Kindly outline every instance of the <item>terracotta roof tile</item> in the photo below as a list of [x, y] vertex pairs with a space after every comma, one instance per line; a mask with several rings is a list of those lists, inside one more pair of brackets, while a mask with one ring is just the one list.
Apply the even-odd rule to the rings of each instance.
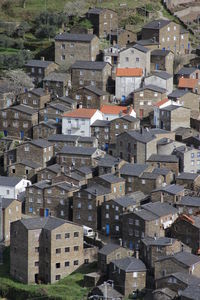
[[167, 98], [164, 99], [154, 104], [154, 106], [159, 107], [168, 102], [170, 100]]
[[74, 110], [63, 114], [63, 117], [81, 118], [90, 118], [96, 113], [97, 109], [90, 109], [84, 108], [81, 108]]
[[123, 114], [127, 113], [127, 108], [126, 106], [122, 106], [108, 105], [103, 105], [100, 110], [102, 113], [107, 114], [116, 114], [118, 115], [121, 111]]
[[179, 81], [178, 87], [181, 88], [194, 88], [196, 87], [198, 83], [198, 79], [188, 78], [180, 78]]
[[119, 77], [141, 77], [143, 74], [143, 69], [141, 68], [117, 68], [116, 71], [116, 76]]

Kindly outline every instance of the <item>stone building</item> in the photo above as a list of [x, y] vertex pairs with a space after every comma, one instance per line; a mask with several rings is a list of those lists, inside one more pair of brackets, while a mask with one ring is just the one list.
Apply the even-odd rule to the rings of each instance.
[[184, 185], [185, 188], [193, 190], [194, 189], [199, 187], [200, 185], [200, 174], [185, 172], [181, 172], [176, 178], [176, 183], [180, 185]]
[[173, 131], [180, 127], [186, 127], [186, 128], [190, 127], [190, 109], [188, 109], [188, 108], [175, 105], [170, 105], [166, 107], [161, 109], [160, 110], [160, 128], [163, 129], [171, 131]]
[[194, 111], [198, 111], [199, 113], [200, 106], [200, 102], [199, 97], [197, 94], [193, 93], [188, 90], [178, 89], [177, 89], [168, 95], [169, 100], [170, 99], [176, 102], [176, 103], [181, 105]]
[[177, 175], [178, 175], [179, 171], [179, 159], [175, 156], [177, 155], [165, 155], [157, 154], [153, 154], [146, 160], [147, 164], [148, 164], [154, 167], [162, 168], [166, 168], [170, 170]]
[[18, 96], [18, 100], [20, 103], [21, 104], [28, 105], [28, 106], [38, 110], [44, 108], [48, 102], [50, 102], [51, 99], [50, 94], [48, 91], [41, 88], [37, 88], [30, 90]]
[[8, 107], [13, 104], [15, 99], [15, 95], [11, 90], [11, 85], [10, 81], [9, 81], [5, 79], [1, 79], [0, 82], [0, 110], [1, 110]]
[[78, 60], [87, 61], [95, 61], [99, 52], [99, 40], [96, 35], [90, 34], [79, 34], [65, 33], [61, 33], [55, 36], [55, 62], [59, 65], [69, 67]]
[[183, 172], [196, 173], [200, 168], [199, 157], [200, 159], [200, 152], [199, 150], [192, 147], [182, 146], [178, 146], [180, 147], [175, 148], [173, 152], [173, 154], [177, 156], [179, 159], [179, 172]]
[[71, 75], [70, 73], [66, 73], [52, 72], [43, 79], [43, 87], [46, 91], [46, 88], [50, 93], [51, 95], [56, 96], [63, 97], [61, 96], [66, 96], [68, 95], [68, 91], [71, 87]]
[[129, 46], [129, 44], [133, 43], [137, 40], [137, 36], [135, 32], [132, 31], [127, 29], [120, 28], [112, 31], [108, 34], [108, 38], [110, 41], [112, 45], [118, 45], [118, 46], [123, 48], [124, 47]]
[[26, 72], [32, 79], [35, 84], [41, 83], [44, 78], [52, 72], [53, 72], [58, 69], [58, 65], [52, 61], [45, 61], [43, 57], [42, 58], [41, 60], [30, 60], [26, 63], [24, 67]]
[[33, 127], [33, 139], [37, 139], [41, 138], [43, 139], [47, 139], [50, 137], [48, 136], [59, 134], [61, 133], [61, 124], [57, 123], [56, 120], [50, 120], [52, 119], [46, 121], [41, 121], [41, 122], [34, 126]]
[[151, 192], [151, 201], [154, 202], [163, 202], [168, 203], [172, 205], [176, 205], [177, 202], [181, 200], [182, 196], [183, 198], [185, 194], [185, 191], [184, 186], [177, 185], [175, 184], [170, 184], [172, 185], [167, 185], [156, 189], [152, 191]]
[[62, 119], [62, 115], [66, 112], [70, 110], [70, 107], [66, 104], [60, 101], [61, 100], [56, 100], [48, 103], [47, 104], [44, 108], [39, 111], [39, 117], [40, 121], [48, 122], [46, 121], [51, 120], [57, 121], [56, 122], [56, 123], [61, 125]]
[[74, 94], [75, 94], [75, 98], [77, 101], [79, 107], [82, 105], [83, 108], [89, 108], [96, 109], [100, 109], [102, 105], [108, 104], [109, 100], [109, 96], [107, 92], [100, 89], [95, 86], [90, 86], [92, 85], [88, 86], [87, 86], [79, 88]]
[[176, 204], [176, 208], [178, 209], [180, 214], [184, 214], [189, 216], [192, 215], [198, 215], [200, 211], [200, 197], [190, 196], [183, 196]]
[[107, 151], [109, 146], [110, 130], [110, 121], [106, 120], [97, 120], [90, 126], [91, 130], [91, 136], [96, 138], [97, 140], [98, 138], [98, 144], [99, 148], [103, 149], [103, 150]]
[[156, 50], [151, 51], [151, 72], [156, 70], [165, 71], [168, 73], [173, 75], [174, 69], [173, 71], [174, 58], [174, 54], [172, 51], [168, 50], [154, 49]]
[[86, 15], [87, 19], [92, 23], [93, 29], [94, 34], [95, 34], [100, 38], [106, 38], [108, 34], [114, 30], [118, 29], [118, 13], [110, 9], [104, 8], [92, 8], [90, 9], [89, 9]]
[[54, 283], [58, 281], [62, 278], [70, 274], [83, 264], [84, 260], [83, 253], [83, 230], [81, 226], [53, 217], [46, 218], [32, 218], [24, 219], [11, 223], [11, 237], [10, 256], [11, 260], [10, 265], [10, 274], [16, 279], [26, 284], [32, 284], [41, 282], [46, 283]]
[[144, 84], [147, 85], [153, 85], [157, 86], [166, 90], [167, 95], [171, 93], [173, 90], [173, 74], [169, 74], [168, 72], [162, 71], [154, 71], [153, 73], [145, 78], [144, 79]]

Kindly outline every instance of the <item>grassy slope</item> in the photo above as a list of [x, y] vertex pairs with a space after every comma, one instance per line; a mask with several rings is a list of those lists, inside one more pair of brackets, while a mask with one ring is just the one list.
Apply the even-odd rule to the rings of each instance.
[[19, 291], [28, 291], [34, 293], [34, 292], [40, 295], [42, 290], [47, 296], [56, 297], [65, 300], [82, 300], [84, 296], [88, 295], [88, 289], [83, 287], [82, 282], [83, 284], [83, 278], [84, 274], [96, 271], [96, 265], [95, 263], [82, 267], [78, 270], [72, 274], [65, 278], [59, 281], [58, 283], [50, 285], [42, 285], [44, 284], [36, 285], [27, 285], [14, 281], [9, 275], [9, 248], [4, 253], [4, 259], [5, 263], [2, 265], [0, 265], [0, 290], [8, 288], [9, 289], [15, 288]]

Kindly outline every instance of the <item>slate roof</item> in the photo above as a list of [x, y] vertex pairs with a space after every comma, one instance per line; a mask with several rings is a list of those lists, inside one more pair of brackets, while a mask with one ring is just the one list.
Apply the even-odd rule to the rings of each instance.
[[41, 148], [46, 148], [52, 146], [52, 143], [48, 142], [46, 139], [38, 138], [40, 139], [35, 139], [30, 141], [31, 144]]
[[69, 110], [69, 106], [67, 104], [55, 101], [56, 102], [52, 102], [48, 103], [48, 106], [53, 108], [54, 109], [55, 109], [61, 112], [61, 113], [66, 112]]
[[148, 179], [152, 180], [156, 180], [160, 175], [160, 174], [149, 172], [145, 172], [139, 177], [142, 179], [147, 179], [148, 181]]
[[188, 267], [190, 267], [195, 264], [198, 263], [200, 263], [200, 257], [196, 255], [192, 254], [188, 252], [183, 251], [181, 252], [175, 253], [172, 257], [171, 255], [163, 257], [158, 259], [160, 262], [160, 260], [171, 259], [171, 258], [178, 261], [179, 262], [183, 264]]
[[113, 260], [112, 263], [117, 267], [120, 269], [125, 271], [126, 272], [133, 272], [135, 271], [139, 272], [146, 271], [146, 267], [142, 261], [141, 260], [134, 257], [127, 257], [117, 260]]
[[166, 192], [170, 194], [175, 195], [183, 191], [184, 190], [184, 186], [179, 185], [175, 184], [170, 184], [172, 185], [168, 185], [164, 187], [161, 187], [157, 189], [153, 190], [153, 192], [160, 191]]
[[92, 8], [88, 10], [88, 13], [91, 14], [100, 14], [105, 10], [102, 8]]
[[104, 91], [100, 89], [95, 86], [88, 86], [84, 87], [84, 88], [94, 93], [99, 96], [107, 95], [107, 92]]
[[159, 87], [155, 85], [149, 84], [151, 85], [147, 85], [142, 87], [135, 90], [134, 93], [137, 92], [147, 90], [145, 89], [161, 93], [166, 93], [166, 89]]
[[159, 43], [153, 39], [142, 39], [138, 41], [137, 40], [137, 44], [139, 44], [143, 46], [154, 45], [158, 45]]
[[55, 134], [53, 135], [52, 135], [48, 137], [48, 141], [55, 142], [68, 142], [73, 141], [75, 142], [79, 137], [80, 136], [74, 135], [69, 135], [59, 134]]
[[82, 166], [76, 169], [76, 170], [86, 175], [91, 174], [93, 172], [91, 167], [87, 166]]
[[2, 209], [5, 209], [10, 206], [10, 204], [14, 201], [16, 201], [14, 199], [2, 198], [0, 198], [0, 203], [2, 200]]
[[171, 91], [173, 92], [168, 95], [168, 98], [173, 98], [174, 99], [179, 98], [183, 96], [188, 93], [190, 93], [190, 91], [181, 89], [177, 89], [173, 91]]
[[91, 127], [106, 127], [110, 126], [110, 121], [106, 120], [96, 120], [96, 121], [92, 123]]
[[71, 67], [71, 69], [78, 69], [95, 70], [103, 70], [107, 64], [106, 62], [96, 61], [76, 61]]
[[105, 174], [98, 177], [102, 179], [103, 179], [103, 180], [108, 182], [112, 184], [113, 183], [125, 182], [125, 179], [114, 175], [110, 173], [111, 174]]
[[152, 154], [148, 159], [147, 161], [154, 162], [162, 162], [177, 163], [179, 161], [177, 157], [175, 156], [177, 155], [166, 155], [156, 154]]
[[168, 55], [171, 51], [169, 50], [156, 49], [151, 51], [151, 56], [163, 56], [164, 57]]
[[113, 201], [117, 203], [119, 205], [126, 208], [127, 207], [134, 205], [135, 205], [141, 201], [145, 199], [146, 199], [147, 195], [146, 197], [143, 192], [137, 191], [139, 192], [135, 192], [131, 194], [125, 195], [125, 196], [113, 199]]
[[180, 295], [184, 297], [186, 297], [186, 299], [191, 300], [200, 300], [200, 286], [195, 284], [196, 285], [189, 285], [187, 288], [180, 292]]
[[47, 68], [50, 64], [54, 64], [54, 61], [38, 60], [30, 60], [24, 65], [30, 67], [34, 67]]
[[110, 243], [109, 243], [105, 245], [97, 252], [103, 255], [108, 255], [114, 251], [120, 248], [121, 248], [121, 246], [116, 244]]
[[149, 212], [153, 213], [154, 214], [159, 217], [166, 216], [164, 215], [174, 214], [178, 213], [178, 210], [169, 204], [168, 203], [154, 202], [150, 202], [146, 204], [143, 204], [141, 207]]
[[98, 161], [98, 166], [103, 167], [112, 167], [116, 165], [118, 165], [121, 160], [122, 159], [118, 158], [112, 156], [108, 154], [107, 154], [103, 157], [101, 157]]
[[[161, 109], [164, 111], [173, 111], [181, 107], [182, 109], [183, 107], [175, 105], [170, 105], [164, 108]], [[184, 106], [184, 108], [185, 108], [185, 107]]]
[[198, 285], [200, 283], [200, 279], [199, 278], [184, 272], [175, 272], [177, 273], [173, 273], [166, 276], [167, 277], [171, 277], [171, 276], [176, 278], [181, 281], [187, 284], [188, 285]]
[[33, 89], [29, 91], [28, 92], [36, 95], [41, 97], [47, 95], [46, 91], [42, 88], [36, 88], [34, 89]]
[[69, 76], [69, 74], [65, 73], [64, 73], [53, 72], [49, 74], [42, 80], [45, 81], [51, 81], [60, 82], [64, 82], [68, 80]]
[[92, 40], [95, 36], [96, 35], [90, 34], [80, 34], [64, 33], [60, 33], [62, 34], [57, 34], [55, 38], [55, 41], [72, 41], [77, 42], [75, 41], [84, 42], [91, 42]]
[[136, 45], [132, 46], [132, 48], [136, 49], [144, 53], [146, 53], [150, 51], [150, 49], [139, 44], [134, 44]]
[[0, 176], [0, 186], [6, 186], [15, 187], [22, 179], [22, 178], [11, 176], [12, 177], [4, 176]]
[[148, 167], [148, 165], [142, 164], [134, 164], [128, 163], [124, 165], [123, 165], [120, 170], [120, 174], [123, 175], [134, 176], [139, 177]]
[[98, 184], [94, 184], [92, 185], [87, 187], [85, 190], [86, 191], [91, 194], [95, 196], [105, 195], [110, 193], [111, 191], [110, 189]]
[[57, 164], [56, 164], [48, 166], [47, 165], [46, 169], [53, 172], [53, 173], [57, 173], [56, 174], [60, 172], [61, 170], [61, 165]]
[[156, 168], [151, 172], [153, 173], [165, 176], [170, 172], [173, 172], [169, 169], [165, 168]]
[[26, 105], [21, 104], [19, 105], [18, 105], [10, 107], [8, 108], [11, 109], [16, 110], [29, 115], [33, 115], [33, 114], [37, 113], [37, 110], [36, 110], [31, 107]]
[[166, 26], [171, 22], [170, 20], [158, 19], [156, 20], [154, 20], [148, 23], [143, 26], [143, 29], [160, 29]]
[[181, 173], [179, 173], [181, 174], [176, 177], [176, 179], [193, 180], [195, 180], [198, 176], [199, 178], [200, 174], [195, 173], [183, 172]]
[[166, 80], [173, 77], [173, 75], [168, 73], [164, 71], [154, 71], [153, 74], [154, 75], [161, 78]]
[[57, 153], [62, 154], [68, 154], [77, 155], [90, 156], [94, 154], [96, 152], [97, 148], [89, 147], [77, 147], [69, 146], [65, 146]]
[[139, 119], [127, 114], [125, 115], [124, 115], [121, 117], [119, 118], [125, 120], [129, 122], [135, 122], [139, 121]]
[[134, 138], [136, 140], [142, 143], [147, 143], [153, 140], [154, 138], [155, 140], [155, 136], [149, 131], [142, 131], [142, 134], [140, 131], [132, 130], [131, 131], [127, 131], [127, 134]]
[[38, 181], [38, 182], [33, 184], [31, 187], [33, 186], [34, 187], [38, 187], [36, 188], [43, 189], [49, 187], [51, 184], [52, 183], [48, 180], [40, 180], [42, 181]]
[[36, 169], [41, 167], [41, 165], [33, 161], [24, 159], [25, 160], [23, 160], [19, 162], [14, 163], [14, 165], [21, 164], [27, 166], [31, 168]]
[[199, 70], [197, 68], [193, 67], [182, 67], [177, 73], [177, 75], [190, 75], [197, 70]]
[[194, 207], [199, 207], [200, 205], [200, 197], [185, 196], [181, 198], [177, 203], [177, 205], [189, 206]]
[[77, 101], [67, 96], [62, 96], [64, 97], [59, 97], [57, 98], [61, 100], [61, 101], [71, 105], [72, 104], [78, 103], [77, 102]]
[[146, 237], [141, 241], [147, 246], [166, 246], [171, 245], [177, 240], [173, 238], [163, 237], [153, 238], [151, 237]]
[[153, 213], [151, 213], [151, 212], [144, 209], [137, 209], [139, 210], [135, 210], [134, 213], [136, 215], [140, 218], [144, 220], [145, 221], [152, 221], [158, 219], [158, 216]]

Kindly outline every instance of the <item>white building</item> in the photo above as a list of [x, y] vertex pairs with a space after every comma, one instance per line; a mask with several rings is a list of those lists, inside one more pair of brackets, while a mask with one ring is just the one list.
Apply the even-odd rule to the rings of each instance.
[[0, 197], [4, 198], [13, 199], [17, 199], [18, 195], [22, 192], [24, 192], [26, 187], [29, 185], [31, 185], [31, 181], [17, 177], [11, 176], [13, 177], [1, 176], [0, 177]]
[[62, 134], [74, 135], [87, 136], [91, 136], [91, 130], [90, 126], [97, 120], [103, 120], [103, 114], [98, 110], [96, 109], [80, 108], [73, 111], [66, 113], [62, 116]]
[[167, 91], [166, 93], [167, 95], [171, 93], [173, 90], [173, 75], [170, 74], [164, 71], [159, 71], [155, 72], [151, 75], [145, 78], [144, 80], [144, 84], [146, 85], [150, 85], [152, 84], [161, 88], [167, 89], [165, 90]]
[[160, 109], [167, 107], [167, 106], [175, 104], [176, 106], [176, 103], [171, 100], [167, 98], [165, 99], [164, 99], [154, 104], [154, 116], [153, 125], [157, 128], [159, 128], [160, 124]]
[[117, 118], [122, 117], [124, 115], [129, 115], [136, 118], [136, 114], [132, 106], [127, 107], [127, 106], [108, 105], [107, 105], [103, 105], [100, 111], [101, 111], [103, 115], [103, 119], [109, 121], [110, 121]]
[[115, 93], [116, 98], [122, 100], [122, 101], [126, 99], [126, 97], [130, 95], [133, 91], [139, 88], [140, 88], [143, 76], [143, 69], [141, 68], [117, 68], [116, 73]]

